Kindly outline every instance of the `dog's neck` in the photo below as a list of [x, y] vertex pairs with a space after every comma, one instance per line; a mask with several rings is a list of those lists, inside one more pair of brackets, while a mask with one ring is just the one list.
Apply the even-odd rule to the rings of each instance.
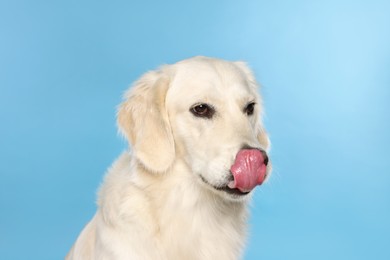
[[[224, 244], [223, 248], [229, 248], [236, 252], [236, 256], [240, 255], [245, 239], [247, 218], [248, 214], [246, 201], [230, 201], [204, 187], [202, 182], [199, 177], [190, 172], [189, 168], [182, 162], [176, 162], [171, 171], [164, 174], [176, 174], [176, 178], [159, 178], [158, 183], [159, 187], [155, 189], [151, 185], [147, 190], [153, 199], [151, 201], [154, 205], [156, 217], [155, 218], [158, 223], [158, 232], [161, 237], [172, 237], [176, 239], [176, 242], [171, 239], [161, 239], [161, 241], [171, 241], [172, 245], [163, 245], [164, 248], [170, 248], [175, 251], [171, 254], [177, 256], [178, 251], [182, 251], [184, 259], [189, 250], [193, 250], [194, 245], [202, 245], [205, 247], [195, 249], [209, 252], [210, 255], [215, 253], [213, 246], [202, 243], [202, 241], [215, 241], [219, 240]], [[227, 252], [219, 252], [219, 259], [228, 259], [232, 254]], [[192, 239], [196, 237], [197, 241], [187, 240]], [[221, 257], [225, 253], [227, 258]], [[177, 183], [168, 183], [173, 180]], [[189, 237], [188, 233], [193, 233]]]
[[[227, 200], [204, 187], [198, 187], [203, 184], [197, 178], [183, 162], [176, 162], [167, 173], [159, 174], [149, 172], [137, 162], [135, 158], [131, 158], [128, 154], [123, 154], [112, 167], [107, 176], [105, 181], [100, 190], [99, 211], [107, 225], [119, 224], [123, 227], [128, 227], [122, 232], [132, 232], [132, 224], [137, 223], [142, 223], [144, 232], [151, 234], [151, 239], [154, 239], [168, 259], [173, 259], [179, 255], [183, 259], [188, 259], [188, 255], [196, 256], [200, 259], [237, 259], [241, 254], [245, 241], [247, 213], [247, 205], [245, 201], [237, 202]], [[168, 178], [168, 174], [176, 174], [175, 178]], [[116, 193], [108, 192], [115, 187]], [[214, 245], [204, 241], [215, 241]], [[139, 203], [132, 203], [134, 199]], [[221, 248], [229, 250], [224, 252]]]

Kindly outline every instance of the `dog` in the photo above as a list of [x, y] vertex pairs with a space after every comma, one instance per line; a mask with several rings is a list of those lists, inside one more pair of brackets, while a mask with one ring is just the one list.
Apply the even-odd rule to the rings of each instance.
[[123, 103], [119, 106], [117, 116], [118, 128], [130, 144], [131, 150], [124, 152], [110, 168], [99, 191], [97, 212], [81, 233], [65, 259], [149, 259], [153, 260], [208, 259], [240, 259], [244, 250], [248, 212], [248, 203], [255, 187], [262, 184], [270, 175], [271, 163], [268, 157], [270, 141], [262, 123], [263, 107], [256, 80], [252, 72], [244, 62], [233, 62], [207, 57], [195, 57], [145, 73], [125, 95]]

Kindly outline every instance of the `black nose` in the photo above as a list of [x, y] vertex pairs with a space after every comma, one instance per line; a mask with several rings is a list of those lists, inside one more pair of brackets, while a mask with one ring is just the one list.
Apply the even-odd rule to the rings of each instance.
[[264, 163], [267, 167], [269, 160], [269, 158], [266, 152], [265, 151], [260, 149], [261, 154], [262, 153], [264, 159]]
[[269, 162], [269, 158], [267, 154], [267, 152], [260, 148], [258, 148], [252, 147], [248, 145], [244, 145], [243, 144], [242, 149], [256, 149], [260, 151], [262, 153], [264, 161], [264, 164], [267, 166]]

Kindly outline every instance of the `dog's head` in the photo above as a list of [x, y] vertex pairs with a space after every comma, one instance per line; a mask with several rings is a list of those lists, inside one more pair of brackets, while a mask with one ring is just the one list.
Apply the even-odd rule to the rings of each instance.
[[241, 199], [257, 185], [262, 183], [269, 174], [271, 168], [267, 154], [269, 143], [268, 137], [262, 125], [261, 117], [263, 109], [256, 82], [250, 69], [243, 62], [229, 62], [221, 60], [202, 57], [196, 57], [172, 65], [164, 66], [160, 70], [147, 73], [130, 89], [118, 111], [118, 125], [122, 132], [126, 136], [133, 148], [134, 154], [140, 163], [151, 172], [159, 173], [166, 172], [176, 160], [183, 160], [200, 181], [201, 185], [210, 190], [230, 199]]

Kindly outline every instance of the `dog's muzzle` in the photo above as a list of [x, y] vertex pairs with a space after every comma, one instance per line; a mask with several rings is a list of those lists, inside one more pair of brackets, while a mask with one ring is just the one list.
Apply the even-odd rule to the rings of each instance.
[[269, 159], [265, 151], [258, 149], [242, 149], [237, 153], [235, 161], [230, 170], [233, 176], [234, 180], [230, 182], [228, 186], [232, 189], [238, 189], [242, 192], [249, 192], [254, 189], [257, 185], [261, 185], [264, 181], [266, 177], [267, 171], [267, 167]]

